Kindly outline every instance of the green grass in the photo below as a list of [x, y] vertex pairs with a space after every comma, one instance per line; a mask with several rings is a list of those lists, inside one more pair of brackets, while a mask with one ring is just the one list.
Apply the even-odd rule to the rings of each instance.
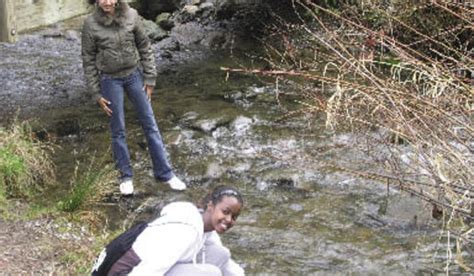
[[112, 190], [112, 186], [116, 180], [116, 172], [110, 165], [106, 165], [104, 160], [97, 160], [93, 157], [86, 169], [80, 169], [78, 164], [76, 167], [73, 179], [71, 181], [71, 188], [68, 194], [63, 199], [58, 202], [57, 206], [58, 210], [66, 212], [74, 212], [82, 209], [94, 202], [102, 200]]
[[[0, 127], [0, 219], [10, 223], [25, 222], [48, 216], [49, 221], [58, 227], [57, 232], [89, 237], [81, 241], [67, 240], [59, 242], [53, 239], [42, 248], [38, 250], [47, 255], [52, 250], [57, 250], [60, 254], [54, 262], [60, 262], [57, 273], [62, 274], [84, 275], [89, 273], [93, 261], [100, 250], [115, 233], [110, 233], [104, 226], [106, 222], [101, 211], [95, 207], [94, 203], [101, 201], [113, 191], [112, 185], [116, 183], [117, 175], [111, 164], [107, 164], [106, 159], [93, 157], [77, 164], [73, 176], [61, 183], [57, 182], [55, 167], [51, 157], [54, 152], [53, 145], [47, 142], [38, 141], [28, 122], [14, 122], [10, 127]], [[57, 191], [57, 187], [69, 184], [71, 189], [63, 195], [51, 196]], [[48, 200], [57, 197], [61, 200]], [[110, 156], [109, 152], [103, 156]]]
[[21, 123], [15, 122], [8, 128], [0, 128], [0, 202], [5, 205], [9, 198], [17, 198], [30, 199], [42, 191], [45, 185], [51, 184], [55, 184], [55, 178], [54, 165], [50, 158], [52, 147], [50, 144], [36, 140], [28, 122]]
[[0, 151], [0, 171], [2, 172], [4, 179], [3, 177], [2, 181], [8, 180], [12, 180], [24, 174], [26, 170], [25, 162], [21, 157], [11, 152], [11, 149], [7, 148], [2, 148]]
[[95, 183], [99, 176], [96, 172], [91, 175], [87, 175], [77, 181], [73, 186], [71, 190], [64, 199], [59, 201], [57, 206], [59, 210], [67, 212], [73, 212], [79, 209], [87, 200], [87, 198], [91, 196], [93, 192]]
[[[55, 166], [51, 158], [54, 146], [50, 143], [37, 140], [29, 122], [15, 122], [7, 128], [0, 127], [0, 212], [4, 218], [17, 218], [23, 215], [27, 219], [37, 214], [54, 213], [58, 211], [72, 213], [77, 211], [88, 212], [91, 204], [101, 200], [109, 194], [116, 179], [116, 173], [111, 166], [105, 162], [106, 157], [98, 159], [94, 156], [89, 160], [77, 164], [73, 177], [69, 180], [71, 189], [55, 204], [51, 204], [45, 201], [45, 191], [50, 191], [52, 187], [68, 183], [57, 183], [56, 178]], [[27, 203], [28, 207], [15, 208], [20, 202]]]

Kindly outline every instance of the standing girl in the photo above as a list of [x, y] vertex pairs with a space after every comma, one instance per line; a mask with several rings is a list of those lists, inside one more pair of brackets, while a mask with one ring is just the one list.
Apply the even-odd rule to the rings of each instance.
[[[123, 248], [122, 244], [117, 245], [113, 242], [101, 253], [92, 272], [92, 276], [107, 275], [164, 275], [168, 276], [185, 275], [191, 275], [195, 276], [208, 275], [240, 276], [244, 274], [244, 270], [230, 258], [230, 251], [222, 245], [219, 235], [229, 230], [235, 223], [243, 206], [243, 201], [240, 193], [232, 187], [218, 186], [203, 200], [203, 209], [199, 209], [194, 205], [188, 202], [177, 202], [166, 205], [162, 210], [160, 217], [145, 225], [132, 244], [131, 248], [115, 261], [111, 263], [107, 256], [117, 256], [117, 248]], [[116, 239], [123, 241], [128, 239], [130, 242], [130, 235], [126, 238]], [[104, 270], [104, 266], [111, 267]]]
[[89, 4], [96, 4], [96, 11], [86, 19], [82, 31], [82, 52], [83, 68], [88, 86], [96, 95], [97, 102], [110, 119], [113, 157], [117, 168], [120, 172], [120, 190], [123, 195], [133, 195], [133, 175], [126, 138], [124, 106], [124, 99], [125, 93], [132, 103], [138, 115], [139, 120], [144, 131], [152, 161], [154, 175], [157, 180], [167, 182], [173, 189], [183, 190], [187, 187], [180, 179], [175, 176], [168, 162], [162, 139], [156, 122], [150, 101], [157, 75], [155, 66], [155, 62], [150, 42], [143, 29], [140, 17], [135, 9], [130, 8], [123, 0], [89, 0]]

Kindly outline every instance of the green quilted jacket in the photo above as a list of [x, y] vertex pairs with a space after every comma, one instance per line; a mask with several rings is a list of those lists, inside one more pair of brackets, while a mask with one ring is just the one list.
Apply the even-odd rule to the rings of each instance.
[[149, 39], [145, 33], [142, 26], [141, 19], [136, 10], [130, 7], [126, 3], [119, 1], [119, 5], [116, 8], [114, 16], [108, 16], [99, 8], [85, 20], [82, 31], [82, 55], [83, 67], [86, 80], [90, 92], [95, 94], [95, 100], [100, 99], [100, 74], [103, 73], [118, 77], [123, 77], [128, 75], [134, 71], [139, 66], [143, 72], [145, 84], [154, 86], [156, 79], [156, 70], [154, 57]]

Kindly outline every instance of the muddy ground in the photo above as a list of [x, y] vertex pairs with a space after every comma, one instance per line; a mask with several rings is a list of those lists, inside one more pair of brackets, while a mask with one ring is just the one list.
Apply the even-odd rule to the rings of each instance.
[[[75, 224], [62, 219], [44, 215], [38, 218], [30, 220], [0, 219], [0, 246], [2, 249], [0, 253], [0, 267], [1, 275], [68, 275], [78, 267], [88, 268], [91, 264], [85, 263], [84, 259], [93, 259], [95, 254], [93, 246], [95, 240], [87, 229], [79, 227]], [[28, 207], [25, 204], [17, 203], [9, 210], [9, 214], [14, 216], [25, 211]], [[81, 258], [77, 257], [81, 254]]]

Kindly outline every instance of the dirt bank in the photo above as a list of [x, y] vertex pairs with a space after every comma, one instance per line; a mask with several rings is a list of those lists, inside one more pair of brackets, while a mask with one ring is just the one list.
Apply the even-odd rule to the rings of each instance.
[[0, 254], [0, 270], [2, 275], [66, 275], [82, 266], [84, 271], [89, 265], [83, 259], [93, 259], [93, 242], [94, 240], [85, 228], [76, 227], [71, 223], [58, 221], [51, 218], [41, 218], [28, 221], [6, 221], [0, 218], [0, 246], [2, 250]]

